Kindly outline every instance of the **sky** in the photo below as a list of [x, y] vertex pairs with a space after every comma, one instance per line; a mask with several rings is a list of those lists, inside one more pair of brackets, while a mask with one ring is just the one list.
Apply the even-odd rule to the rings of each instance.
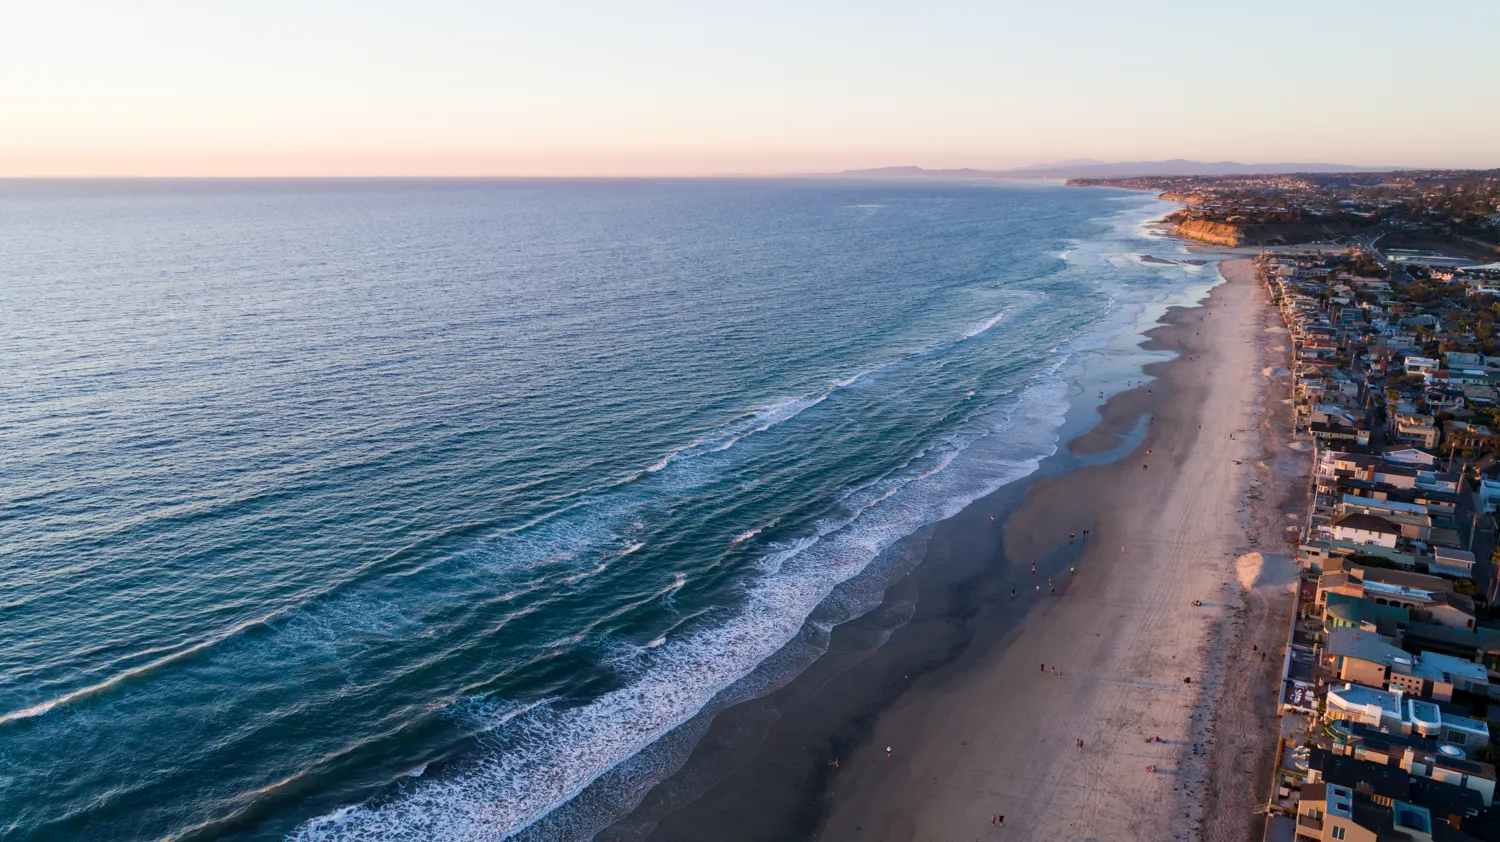
[[1358, 0], [1134, 2], [924, 0], [920, 2], [789, 0], [582, 2], [348, 1], [3, 0], [0, 33], [0, 176], [694, 175], [820, 172], [889, 165], [996, 168], [1069, 159], [1295, 161], [1422, 167], [1500, 167], [1500, 2]]

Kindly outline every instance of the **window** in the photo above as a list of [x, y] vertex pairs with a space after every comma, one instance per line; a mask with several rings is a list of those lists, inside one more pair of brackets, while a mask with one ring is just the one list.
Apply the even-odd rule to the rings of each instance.
[[1331, 829], [1330, 837], [1335, 840], [1344, 840], [1346, 831], [1344, 827], [1335, 825]]

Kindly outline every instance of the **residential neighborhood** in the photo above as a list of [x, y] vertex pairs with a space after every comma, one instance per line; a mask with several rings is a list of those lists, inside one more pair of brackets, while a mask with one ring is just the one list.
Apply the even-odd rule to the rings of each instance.
[[1306, 516], [1293, 529], [1301, 575], [1285, 650], [1279, 701], [1283, 727], [1266, 838], [1290, 840], [1500, 840], [1500, 810], [1495, 809], [1497, 751], [1490, 722], [1500, 722], [1500, 616], [1495, 558], [1496, 503], [1500, 498], [1500, 393], [1500, 350], [1491, 331], [1500, 267], [1403, 255], [1400, 261], [1368, 244], [1341, 250], [1262, 253], [1255, 262], [1290, 336], [1293, 447], [1307, 453], [1311, 463]]
[[[1323, 240], [1358, 245], [1380, 239], [1383, 259], [1397, 266], [1412, 264], [1439, 271], [1500, 258], [1500, 170], [1415, 170], [1373, 173], [1292, 173], [1257, 175], [1144, 176], [1121, 178], [1076, 178], [1068, 183], [1153, 190], [1185, 206], [1166, 218], [1181, 236], [1229, 246], [1291, 244]], [[1374, 284], [1379, 279], [1361, 278]]]

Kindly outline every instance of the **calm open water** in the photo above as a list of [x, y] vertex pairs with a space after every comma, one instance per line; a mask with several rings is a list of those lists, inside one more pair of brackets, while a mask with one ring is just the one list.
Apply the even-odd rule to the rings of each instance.
[[1149, 304], [1203, 279], [1198, 268], [1141, 264], [1132, 255], [1182, 252], [1139, 226], [1169, 206], [1141, 194], [1029, 184], [724, 181], [0, 182], [0, 839], [346, 840], [589, 838], [670, 769], [638, 753], [705, 707], [755, 691], [744, 678], [773, 653], [783, 674], [807, 664], [831, 625], [875, 604], [834, 590], [896, 541], [1029, 471], [1055, 447], [1074, 362]]

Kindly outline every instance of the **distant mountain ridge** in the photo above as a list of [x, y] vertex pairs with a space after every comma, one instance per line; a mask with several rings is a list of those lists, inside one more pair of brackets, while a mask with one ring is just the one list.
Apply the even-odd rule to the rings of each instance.
[[1261, 175], [1291, 173], [1385, 172], [1400, 171], [1402, 167], [1373, 167], [1327, 163], [1279, 162], [1275, 163], [1203, 162], [1180, 159], [1138, 162], [1104, 162], [1085, 159], [1032, 165], [1002, 170], [983, 170], [970, 168], [948, 169], [926, 169], [916, 166], [896, 166], [844, 171], [835, 175], [847, 177], [898, 178], [1100, 178], [1146, 176], [1184, 176]]

